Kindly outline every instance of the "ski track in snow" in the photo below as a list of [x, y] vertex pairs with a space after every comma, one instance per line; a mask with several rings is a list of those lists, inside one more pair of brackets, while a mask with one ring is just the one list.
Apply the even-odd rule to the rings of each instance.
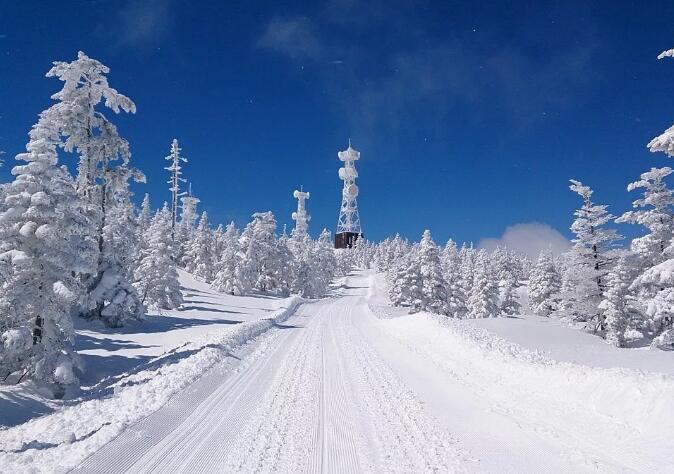
[[299, 472], [463, 472], [476, 467], [471, 457], [425, 413], [421, 404], [388, 367], [353, 323], [354, 309], [363, 298], [356, 296], [343, 296], [305, 305], [291, 318], [262, 337], [259, 346], [242, 361], [236, 372], [229, 376], [215, 368], [164, 407], [129, 429], [84, 462], [75, 472], [83, 473], [240, 472], [280, 473]]

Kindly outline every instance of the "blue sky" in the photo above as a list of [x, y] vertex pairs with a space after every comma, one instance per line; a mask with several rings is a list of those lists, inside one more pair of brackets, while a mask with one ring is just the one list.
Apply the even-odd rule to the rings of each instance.
[[[578, 199], [566, 188], [569, 177], [593, 186], [597, 201], [608, 203], [615, 214], [626, 210], [634, 198], [624, 187], [649, 167], [674, 164], [662, 155], [649, 154], [646, 143], [674, 122], [674, 61], [657, 61], [657, 53], [674, 47], [674, 2], [408, 2], [339, 0], [325, 3], [287, 2], [194, 2], [185, 0], [21, 2], [0, 0], [0, 147], [7, 162], [0, 174], [7, 181], [12, 157], [24, 148], [27, 132], [60, 84], [44, 76], [53, 60], [73, 60], [80, 49], [111, 67], [110, 84], [136, 101], [137, 115], [113, 118], [131, 144], [134, 163], [148, 175], [148, 184], [134, 188], [139, 198], [149, 191], [156, 207], [168, 198], [164, 157], [174, 136], [178, 138], [189, 161], [184, 170], [213, 221], [245, 223], [252, 212], [271, 209], [282, 223], [291, 223], [292, 191], [302, 185], [313, 194], [308, 203], [313, 234], [323, 227], [335, 230], [340, 196], [337, 150], [345, 148], [349, 136], [360, 151], [360, 204], [364, 233], [375, 241], [396, 232], [416, 239], [427, 226], [438, 240], [476, 241], [501, 235], [508, 226], [531, 222], [546, 223], [569, 237], [568, 228]], [[621, 231], [633, 236], [639, 229], [624, 226]]]

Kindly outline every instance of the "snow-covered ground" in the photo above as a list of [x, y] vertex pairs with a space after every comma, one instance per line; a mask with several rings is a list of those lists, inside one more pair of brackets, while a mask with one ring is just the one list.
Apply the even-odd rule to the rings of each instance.
[[247, 343], [288, 317], [301, 301], [295, 297], [282, 299], [259, 295], [252, 297], [235, 297], [214, 292], [207, 286], [183, 272], [180, 277], [186, 302], [181, 311], [166, 311], [160, 315], [149, 315], [146, 320], [121, 329], [112, 329], [80, 322], [77, 344], [87, 366], [82, 392], [75, 398], [62, 401], [49, 400], [30, 384], [1, 387], [0, 392], [0, 419], [6, 428], [0, 431], [0, 463], [2, 472], [20, 472], [35, 469], [44, 472], [62, 472], [74, 466], [88, 455], [115, 437], [128, 426], [159, 409], [175, 394], [182, 390], [216, 364], [225, 366], [234, 360], [231, 350], [245, 350]]
[[[579, 472], [670, 472], [674, 451], [674, 353], [637, 349], [614, 349], [598, 338], [547, 319], [528, 317], [474, 321], [458, 321], [429, 314], [406, 315], [404, 309], [388, 307], [382, 275], [358, 274], [346, 278], [330, 298], [297, 306], [297, 300], [221, 297], [191, 281], [190, 305], [204, 308], [175, 313], [175, 318], [216, 321], [213, 325], [183, 321], [156, 341], [133, 331], [113, 336], [138, 347], [120, 349], [126, 357], [150, 357], [169, 349], [165, 357], [142, 362], [126, 376], [112, 375], [108, 382], [98, 385], [100, 396], [0, 432], [0, 465], [12, 472], [28, 471], [61, 472], [78, 465], [76, 472]], [[236, 325], [216, 322], [234, 317], [220, 311], [238, 307], [258, 309], [247, 317], [257, 320]], [[95, 339], [113, 339], [112, 335], [96, 332]], [[106, 352], [89, 354], [106, 359]], [[197, 340], [181, 347], [186, 338]]]

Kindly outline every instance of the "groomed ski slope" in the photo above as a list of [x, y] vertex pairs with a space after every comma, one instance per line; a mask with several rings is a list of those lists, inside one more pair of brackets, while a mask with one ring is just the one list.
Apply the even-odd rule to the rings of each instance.
[[[386, 311], [380, 281], [368, 274], [356, 274], [345, 279], [343, 287], [331, 298], [301, 305], [292, 315], [286, 314], [251, 342], [237, 347], [203, 376], [179, 391], [161, 408], [131, 426], [79, 465], [75, 472], [89, 473], [242, 472], [390, 472], [394, 473], [447, 472], [670, 472], [674, 451], [674, 375], [614, 367], [604, 368], [556, 361], [545, 355], [511, 343], [468, 321], [457, 321], [428, 314], [402, 315], [400, 311]], [[13, 467], [49, 471], [47, 463], [22, 463]], [[35, 455], [40, 460], [39, 450], [27, 449], [21, 456]]]

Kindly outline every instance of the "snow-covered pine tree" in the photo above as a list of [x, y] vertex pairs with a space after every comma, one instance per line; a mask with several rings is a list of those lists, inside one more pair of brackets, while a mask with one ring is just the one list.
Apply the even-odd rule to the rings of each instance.
[[616, 257], [611, 248], [615, 242], [621, 238], [614, 229], [608, 229], [604, 226], [616, 217], [607, 211], [607, 205], [596, 205], [592, 200], [593, 189], [576, 180], [570, 180], [571, 184], [569, 188], [582, 198], [583, 204], [574, 214], [576, 218], [570, 228], [575, 235], [572, 247], [566, 257], [566, 267], [563, 280], [560, 309], [567, 316], [577, 321], [587, 321], [593, 331], [602, 330], [603, 318], [600, 317], [598, 306], [602, 299], [606, 284], [604, 278], [609, 271]]
[[215, 245], [213, 234], [209, 226], [207, 211], [203, 211], [199, 223], [188, 248], [185, 258], [185, 268], [197, 278], [209, 283], [213, 280], [214, 275], [215, 257], [213, 254]]
[[447, 315], [458, 318], [463, 318], [467, 315], [466, 296], [462, 282], [460, 266], [461, 260], [458, 249], [455, 242], [450, 239], [444, 247], [441, 258], [447, 290]]
[[325, 295], [336, 273], [336, 263], [331, 234], [327, 229], [323, 229], [314, 247], [315, 257], [314, 262], [315, 284], [318, 289], [319, 296]]
[[164, 207], [156, 213], [147, 232], [147, 244], [142, 252], [140, 262], [136, 270], [134, 286], [140, 296], [141, 302], [146, 306], [158, 309], [174, 309], [179, 307], [183, 302], [175, 261], [172, 257], [173, 253], [173, 240], [171, 236], [171, 212], [165, 202]]
[[463, 244], [459, 252], [460, 260], [459, 270], [461, 278], [461, 283], [464, 293], [468, 298], [472, 293], [474, 271], [476, 252], [472, 245], [470, 247]]
[[146, 193], [142, 202], [141, 209], [138, 216], [137, 223], [137, 229], [140, 236], [143, 236], [150, 226], [153, 218], [152, 213], [150, 202], [150, 198], [148, 193]]
[[423, 285], [418, 255], [418, 245], [415, 245], [405, 256], [401, 258], [393, 268], [389, 290], [389, 295], [392, 305], [410, 307], [411, 312], [419, 311], [423, 300]]
[[14, 181], [4, 189], [5, 199], [0, 217], [0, 265], [4, 279], [0, 296], [0, 365], [3, 379], [13, 372], [21, 372], [19, 379], [26, 377], [66, 386], [78, 382], [73, 370], [78, 364], [72, 347], [74, 332], [71, 316], [72, 308], [84, 296], [84, 289], [76, 275], [92, 273], [94, 269], [96, 246], [92, 230], [95, 224], [90, 221], [77, 196], [74, 182], [65, 167], [58, 167], [57, 147], [61, 123], [54, 114], [42, 112], [38, 122], [31, 131], [26, 153], [18, 154], [16, 159], [27, 163], [13, 168]]
[[430, 230], [425, 230], [423, 234], [419, 247], [418, 254], [422, 287], [422, 300], [419, 310], [427, 311], [438, 314], [446, 314], [447, 308], [447, 295], [446, 282], [443, 275], [439, 249], [432, 239]]
[[642, 225], [649, 231], [647, 235], [632, 240], [631, 249], [642, 261], [641, 267], [648, 268], [665, 260], [664, 251], [673, 237], [674, 225], [674, 219], [672, 211], [674, 204], [674, 192], [666, 186], [664, 179], [672, 173], [672, 169], [668, 167], [653, 168], [649, 171], [641, 174], [641, 179], [628, 185], [627, 190], [631, 191], [642, 188], [644, 189], [644, 197], [634, 201], [633, 206], [636, 210], [626, 212], [615, 221], [619, 223], [630, 223]]
[[198, 218], [197, 207], [200, 201], [197, 197], [193, 196], [191, 183], [188, 188], [188, 192], [186, 196], [181, 196], [181, 212], [180, 221], [177, 225], [177, 230], [175, 234], [175, 245], [176, 259], [180, 266], [187, 267], [187, 253], [194, 237], [195, 228]]
[[89, 312], [89, 318], [97, 315], [110, 327], [119, 327], [125, 325], [131, 319], [141, 320], [145, 310], [133, 285], [133, 270], [136, 265], [139, 246], [136, 215], [130, 199], [131, 195], [128, 189], [128, 168], [119, 168], [108, 178], [109, 184], [104, 190], [110, 194], [105, 200], [107, 204], [102, 237], [99, 241], [99, 252], [98, 274], [94, 284], [89, 286], [88, 307], [94, 310]]
[[[290, 287], [294, 277], [294, 260], [293, 255], [289, 247], [289, 239], [285, 232], [283, 236], [275, 240], [277, 265], [276, 270], [276, 280], [274, 292], [279, 295], [287, 297], [290, 293]], [[311, 253], [313, 243], [310, 237], [306, 234], [309, 245], [309, 258], [314, 257]]]
[[537, 261], [529, 276], [529, 282], [528, 293], [531, 310], [536, 314], [543, 316], [548, 316], [553, 312], [557, 310], [559, 303], [559, 293], [561, 284], [559, 275], [555, 266], [551, 253], [548, 251], [542, 251], [539, 256]]
[[222, 251], [216, 264], [216, 271], [212, 286], [215, 290], [229, 294], [236, 295], [242, 295], [246, 290], [245, 282], [239, 281], [239, 274], [237, 270], [241, 256], [239, 252], [239, 232], [234, 223], [234, 221], [227, 225], [227, 226], [221, 241]]
[[633, 271], [627, 257], [623, 256], [616, 263], [606, 278], [607, 287], [603, 299], [599, 305], [599, 309], [602, 313], [602, 317], [604, 321], [606, 341], [618, 347], [623, 347], [625, 343], [625, 333], [629, 326], [635, 314], [635, 312], [631, 305], [630, 289], [629, 288], [633, 279]]
[[169, 155], [164, 158], [172, 163], [172, 164], [164, 169], [170, 172], [170, 179], [166, 182], [171, 185], [169, 189], [171, 193], [171, 238], [175, 241], [177, 221], [178, 202], [179, 198], [185, 195], [186, 193], [180, 191], [180, 182], [186, 182], [186, 180], [182, 178], [182, 169], [181, 162], [187, 162], [188, 160], [181, 155], [182, 148], [179, 147], [178, 140], [174, 138], [172, 142]]
[[315, 275], [313, 266], [315, 263], [313, 260], [313, 251], [312, 247], [313, 243], [307, 233], [293, 231], [292, 235], [289, 239], [283, 235], [278, 241], [285, 242], [292, 254], [292, 261], [290, 267], [290, 292], [309, 298], [317, 296], [314, 279]]
[[64, 82], [63, 89], [51, 97], [58, 102], [43, 112], [43, 117], [53, 123], [55, 136], [62, 138], [59, 145], [67, 152], [75, 152], [79, 157], [77, 188], [80, 197], [87, 205], [89, 216], [96, 224], [93, 236], [98, 242], [97, 268], [91, 275], [81, 275], [87, 284], [89, 297], [82, 312], [89, 318], [100, 318], [110, 325], [122, 324], [127, 316], [118, 317], [118, 310], [137, 312], [137, 304], [133, 303], [133, 291], [129, 281], [131, 268], [120, 268], [122, 264], [133, 265], [124, 255], [116, 255], [109, 253], [118, 248], [128, 253], [130, 249], [105, 240], [120, 233], [114, 230], [115, 224], [108, 222], [120, 217], [127, 210], [118, 208], [127, 197], [129, 179], [144, 181], [142, 173], [130, 167], [130, 155], [128, 142], [119, 135], [115, 126], [108, 120], [98, 106], [102, 103], [116, 114], [121, 111], [135, 113], [135, 105], [130, 99], [109, 86], [106, 75], [110, 72], [107, 67], [79, 51], [77, 60], [70, 62], [56, 62], [46, 76], [55, 77]]
[[272, 212], [253, 213], [253, 219], [246, 227], [240, 238], [240, 248], [243, 255], [238, 269], [240, 281], [247, 281], [251, 288], [264, 292], [275, 291], [278, 286], [281, 261], [275, 233], [276, 221]]
[[495, 317], [499, 315], [498, 293], [498, 287], [494, 277], [494, 271], [488, 254], [486, 250], [482, 249], [477, 252], [474, 264], [473, 280], [471, 293], [467, 303], [468, 309], [468, 317], [476, 319], [483, 318]]
[[494, 269], [494, 273], [497, 283], [499, 298], [499, 313], [502, 315], [513, 315], [519, 313], [521, 306], [519, 302], [517, 291], [522, 277], [522, 267], [519, 256], [504, 248], [498, 246], [491, 255], [491, 259]]
[[224, 249], [225, 230], [221, 223], [219, 224], [213, 233], [214, 243], [214, 257], [215, 255], [214, 261], [217, 262]]

